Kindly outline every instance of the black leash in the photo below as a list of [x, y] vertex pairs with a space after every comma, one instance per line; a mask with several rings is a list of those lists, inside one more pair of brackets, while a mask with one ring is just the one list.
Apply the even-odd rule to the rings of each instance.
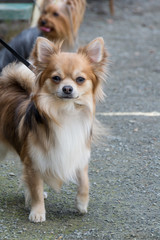
[[21, 56], [13, 49], [6, 43], [0, 38], [0, 43], [12, 53], [16, 58], [26, 66], [32, 71], [34, 71], [35, 67], [30, 63], [27, 61]]

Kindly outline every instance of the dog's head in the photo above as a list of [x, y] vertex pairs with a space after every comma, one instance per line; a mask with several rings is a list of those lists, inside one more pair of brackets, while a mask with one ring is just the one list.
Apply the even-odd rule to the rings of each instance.
[[44, 100], [55, 103], [56, 101], [60, 104], [61, 103], [66, 105], [71, 103], [71, 101], [73, 105], [85, 106], [94, 105], [96, 98], [101, 99], [103, 98], [102, 82], [104, 79], [105, 67], [106, 63], [107, 55], [106, 51], [104, 47], [104, 42], [102, 38], [98, 38], [94, 40], [84, 47], [80, 48], [77, 53], [71, 53], [61, 52], [61, 44], [55, 44], [44, 38], [40, 37], [37, 40], [35, 47], [32, 53], [33, 62], [36, 67], [37, 83], [37, 95], [43, 97]]
[[48, 39], [53, 40], [59, 39], [67, 41], [69, 46], [72, 46], [74, 41], [73, 36], [72, 22], [72, 18], [70, 14], [70, 6], [64, 1], [52, 1], [45, 5], [44, 8], [40, 17], [38, 21], [38, 24], [39, 28], [44, 34]]

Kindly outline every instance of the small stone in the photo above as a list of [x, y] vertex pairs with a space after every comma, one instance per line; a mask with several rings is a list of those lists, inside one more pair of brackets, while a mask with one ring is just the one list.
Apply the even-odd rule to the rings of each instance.
[[135, 127], [134, 132], [138, 132], [138, 130], [140, 129], [136, 128]]
[[15, 176], [15, 175], [12, 171], [11, 173], [10, 171], [9, 176]]
[[106, 148], [105, 151], [108, 152], [111, 150], [108, 148]]

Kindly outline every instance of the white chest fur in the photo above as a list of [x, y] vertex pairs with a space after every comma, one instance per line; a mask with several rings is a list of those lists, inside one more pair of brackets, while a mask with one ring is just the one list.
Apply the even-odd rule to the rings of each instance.
[[88, 142], [90, 134], [92, 123], [91, 119], [85, 116], [81, 115], [75, 115], [70, 115], [64, 116], [61, 120], [60, 126], [53, 124], [50, 131], [52, 133], [50, 139], [47, 143], [47, 150], [43, 150], [41, 147], [37, 146], [35, 147], [31, 141], [29, 142], [30, 150], [30, 155], [34, 163], [35, 168], [39, 170], [43, 176], [48, 174], [54, 177], [59, 178], [63, 181], [69, 181], [67, 180], [75, 181], [76, 175], [76, 171], [83, 168], [87, 165], [90, 155], [90, 149], [88, 145]]

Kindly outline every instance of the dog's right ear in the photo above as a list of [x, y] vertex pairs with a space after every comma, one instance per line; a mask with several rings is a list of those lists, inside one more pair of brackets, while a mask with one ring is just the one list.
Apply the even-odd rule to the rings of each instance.
[[34, 62], [38, 64], [40, 63], [47, 64], [50, 59], [50, 56], [59, 52], [60, 52], [63, 42], [58, 42], [54, 43], [43, 37], [38, 37], [37, 39], [34, 47], [31, 54], [31, 60], [32, 58]]
[[38, 37], [35, 44], [34, 48], [32, 52], [32, 56], [36, 63], [37, 62], [44, 63], [44, 64], [48, 62], [50, 56], [55, 53], [54, 44], [52, 42], [47, 39], [42, 37]]

